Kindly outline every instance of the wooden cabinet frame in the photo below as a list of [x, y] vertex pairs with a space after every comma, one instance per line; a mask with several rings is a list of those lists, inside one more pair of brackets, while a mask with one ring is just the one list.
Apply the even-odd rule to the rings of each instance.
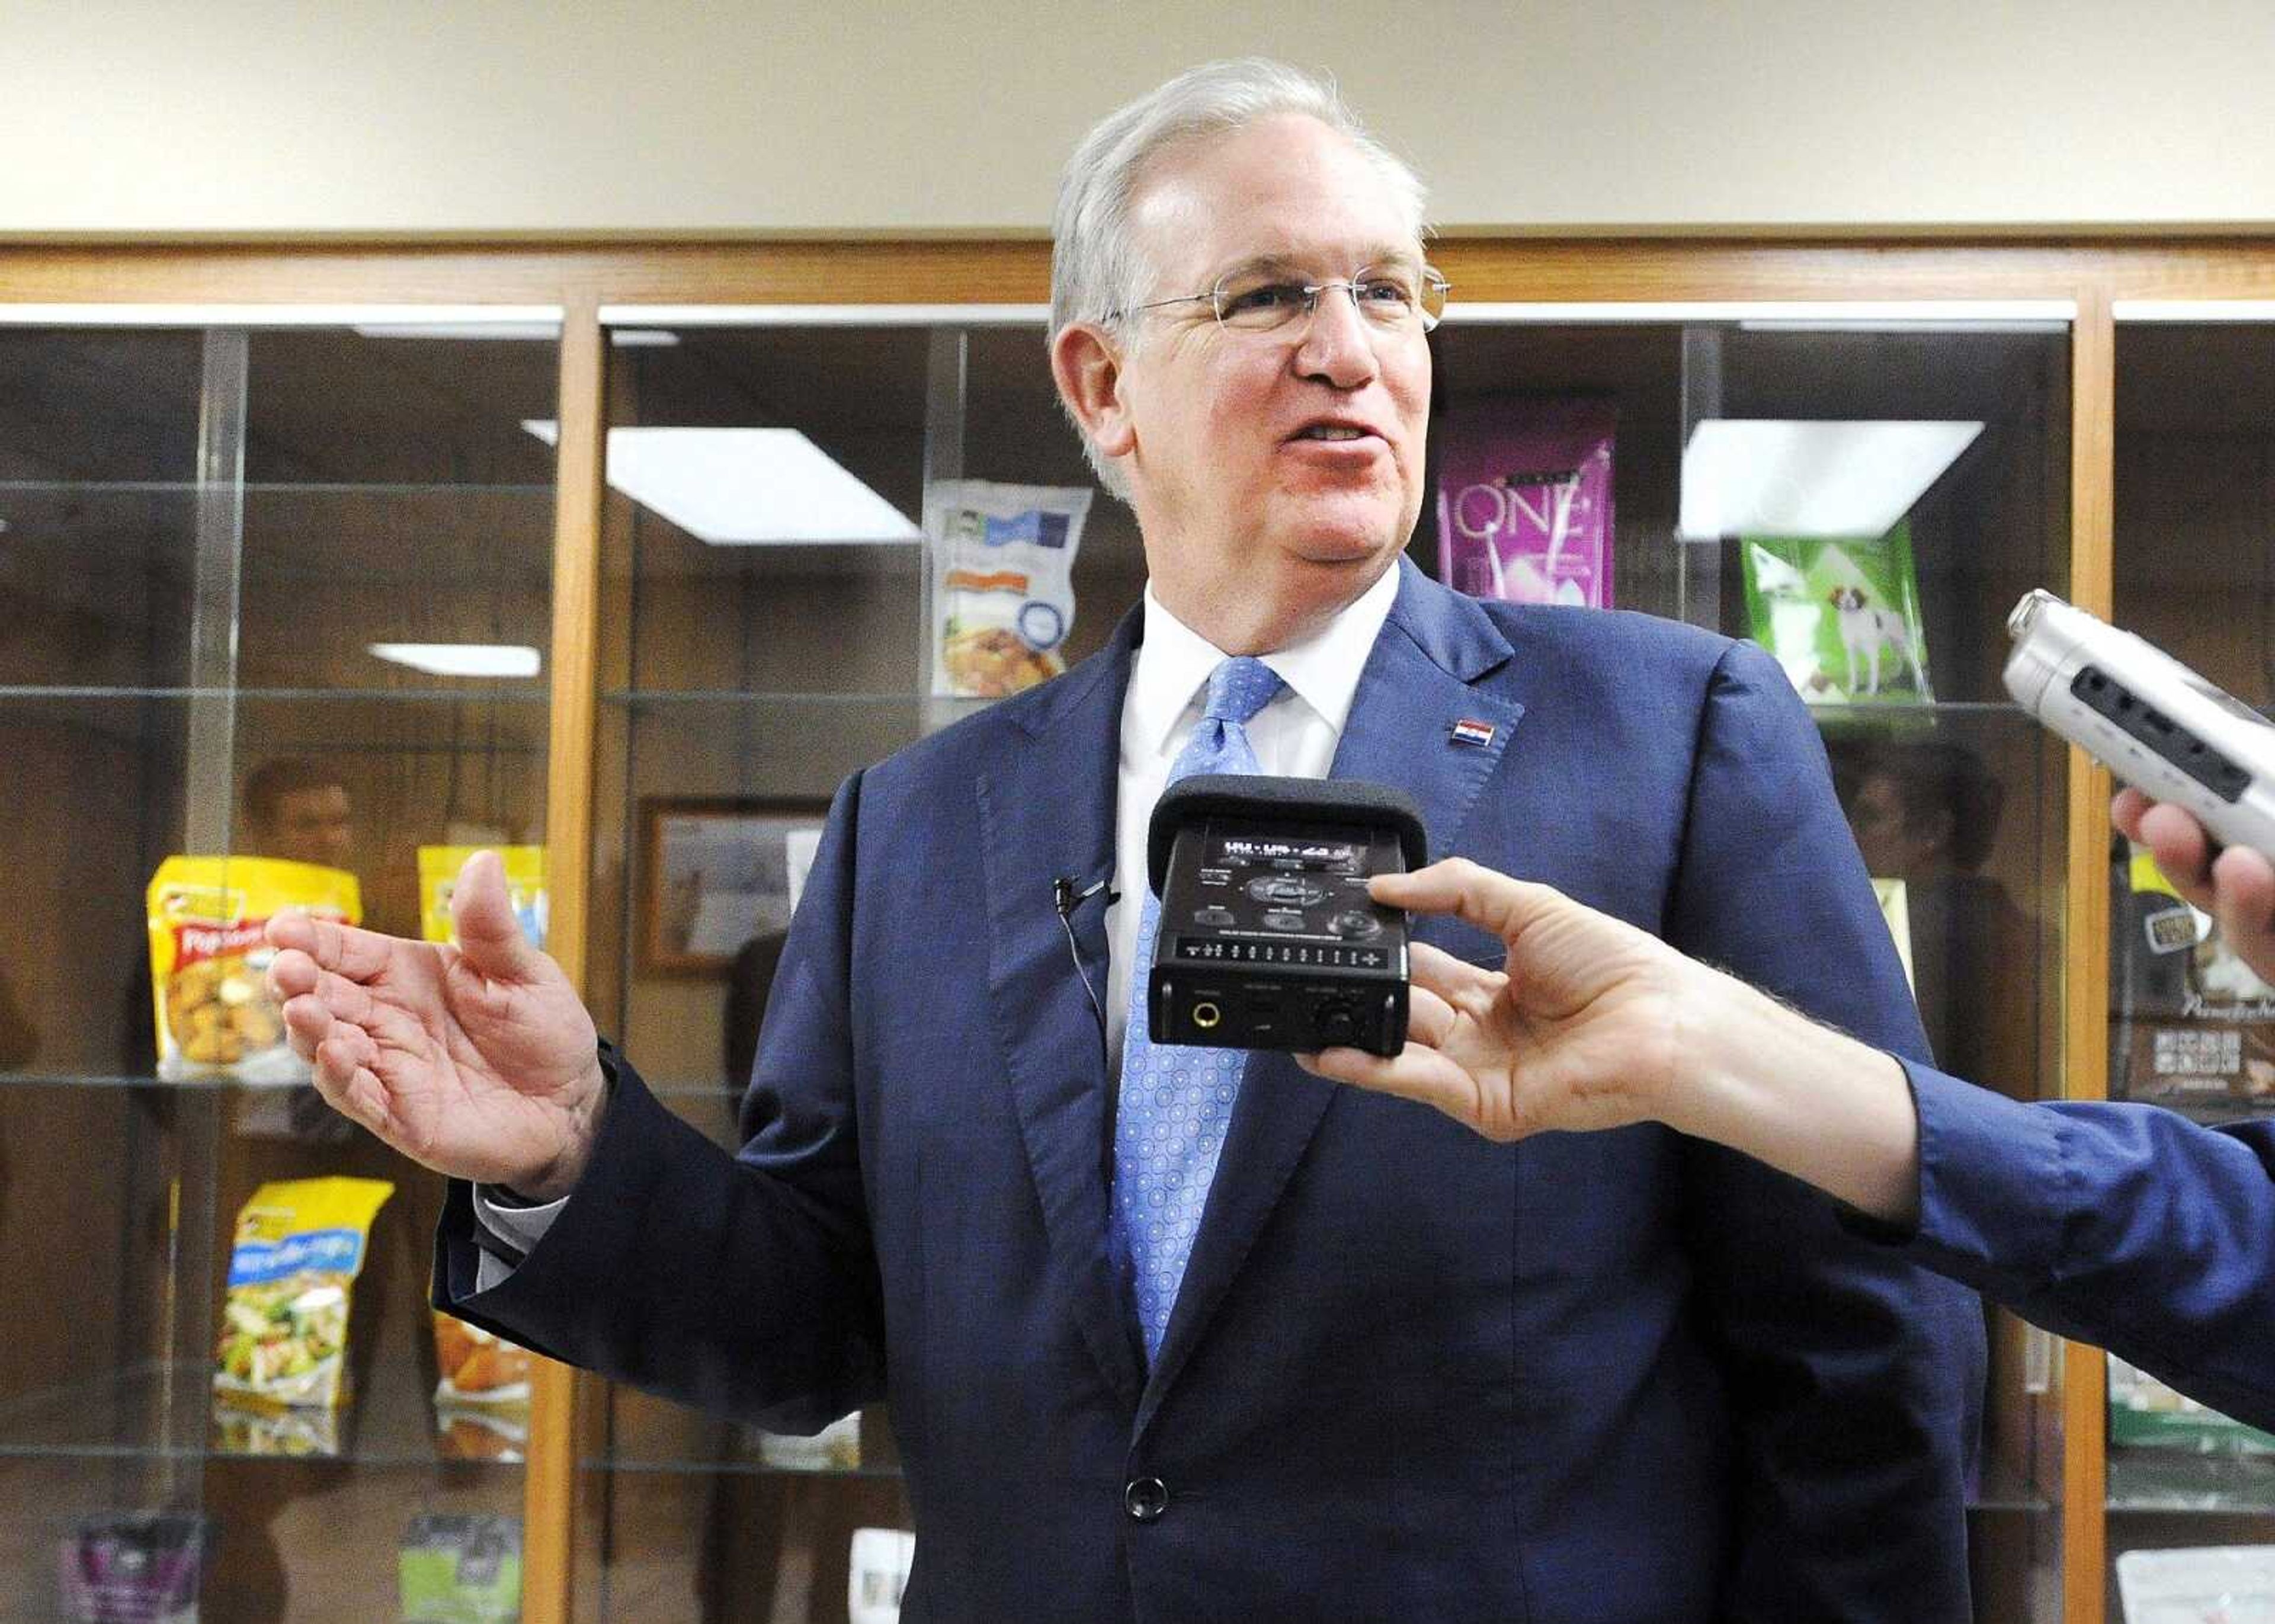
[[[604, 305], [1040, 305], [1048, 298], [1048, 245], [1028, 240], [566, 245], [0, 245], [0, 306], [558, 305], [567, 313], [559, 352], [559, 457], [556, 517], [548, 801], [553, 953], [582, 985], [588, 946], [607, 345], [599, 318]], [[2113, 601], [2114, 303], [2120, 299], [2275, 300], [2275, 244], [2241, 240], [2087, 242], [1614, 240], [1580, 243], [1463, 236], [1439, 241], [1433, 253], [1464, 302], [1572, 306], [1782, 301], [2059, 300], [2073, 304], [2069, 597], [2105, 615]], [[2067, 1098], [2105, 1097], [2108, 1007], [2107, 776], [2073, 751], [2067, 774], [2060, 1072]], [[576, 1551], [598, 1526], [579, 1514], [580, 1418], [600, 1408], [579, 1398], [589, 1379], [548, 1364], [535, 1396], [526, 1480], [525, 1619], [555, 1624], [575, 1617]], [[2059, 1363], [2060, 1522], [2065, 1616], [2077, 1624], [2100, 1624], [2106, 1585], [2104, 1362], [2097, 1349], [2069, 1345]]]

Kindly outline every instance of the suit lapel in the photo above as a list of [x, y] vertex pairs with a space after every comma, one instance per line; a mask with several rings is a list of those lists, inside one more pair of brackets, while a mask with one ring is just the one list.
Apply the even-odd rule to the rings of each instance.
[[1498, 769], [1524, 709], [1522, 705], [1472, 684], [1508, 661], [1512, 647], [1478, 604], [1428, 579], [1410, 562], [1402, 561], [1401, 590], [1368, 661], [1330, 775], [1390, 783], [1408, 791], [1422, 809], [1432, 861], [1453, 853], [1479, 793]]
[[[1104, 652], [1054, 684], [1051, 701], [1022, 720], [1024, 732], [978, 783], [990, 921], [990, 1006], [1011, 1084], [1025, 1149], [1055, 1263], [1073, 1288], [1072, 1311], [1107, 1379], [1126, 1403], [1136, 1404], [1143, 1377], [1122, 1291], [1108, 1258], [1107, 1220], [1111, 1137], [1105, 1046], [1097, 1015], [1075, 967], [1052, 893], [1054, 877], [1072, 877], [1080, 889], [1113, 878], [1121, 713], [1139, 623], [1133, 610]], [[1075, 907], [1072, 919], [1085, 977], [1100, 1001], [1108, 997], [1104, 898], [1097, 895]]]
[[[1403, 558], [1399, 593], [1365, 665], [1330, 776], [1390, 783], [1406, 790], [1422, 808], [1432, 861], [1453, 851], [1479, 794], [1501, 761], [1523, 707], [1470, 684], [1509, 659], [1510, 646], [1478, 604], [1433, 583]], [[1336, 1095], [1338, 1086], [1312, 1076], [1281, 1054], [1259, 1053], [1250, 1058], [1201, 1226], [1137, 1420], [1141, 1432], [1211, 1318]]]

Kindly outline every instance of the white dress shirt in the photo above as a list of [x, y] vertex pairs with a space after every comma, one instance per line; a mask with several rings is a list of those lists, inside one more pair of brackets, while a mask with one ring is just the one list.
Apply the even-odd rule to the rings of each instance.
[[[1115, 902], [1108, 908], [1107, 1054], [1110, 1070], [1118, 1079], [1146, 871], [1148, 821], [1172, 767], [1198, 721], [1209, 676], [1227, 656], [1162, 607], [1149, 584], [1143, 599], [1144, 633], [1122, 706], [1117, 788]], [[1261, 657], [1286, 685], [1245, 727], [1262, 773], [1322, 779], [1332, 765], [1364, 664], [1396, 595], [1400, 570], [1394, 565], [1318, 633], [1301, 643]], [[473, 1208], [481, 1226], [524, 1251], [536, 1245], [569, 1197], [540, 1205], [509, 1205], [495, 1198], [491, 1186], [474, 1186]], [[488, 1289], [510, 1273], [510, 1265], [484, 1250], [479, 1259], [477, 1289]]]

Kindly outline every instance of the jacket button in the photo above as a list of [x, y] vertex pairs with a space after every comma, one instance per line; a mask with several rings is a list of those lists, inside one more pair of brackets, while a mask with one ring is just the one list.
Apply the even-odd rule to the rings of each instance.
[[1126, 1511], [1134, 1521], [1150, 1522], [1159, 1519], [1166, 1510], [1168, 1501], [1168, 1490], [1160, 1478], [1148, 1477], [1130, 1480], [1124, 1487], [1124, 1503]]

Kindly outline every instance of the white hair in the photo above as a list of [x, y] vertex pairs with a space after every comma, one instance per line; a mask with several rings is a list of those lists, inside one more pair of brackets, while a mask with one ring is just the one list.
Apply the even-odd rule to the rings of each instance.
[[[1292, 114], [1312, 117], [1348, 140], [1380, 173], [1406, 214], [1417, 245], [1425, 235], [1425, 186], [1412, 169], [1367, 131], [1343, 101], [1332, 80], [1262, 57], [1211, 63], [1189, 70], [1107, 117], [1081, 141], [1064, 170], [1054, 212], [1050, 340], [1069, 323], [1114, 321], [1146, 298], [1155, 273], [1134, 226], [1136, 202], [1151, 168], [1172, 147], [1221, 137], [1271, 117]], [[1075, 420], [1086, 457], [1110, 493], [1127, 500], [1126, 480]]]

